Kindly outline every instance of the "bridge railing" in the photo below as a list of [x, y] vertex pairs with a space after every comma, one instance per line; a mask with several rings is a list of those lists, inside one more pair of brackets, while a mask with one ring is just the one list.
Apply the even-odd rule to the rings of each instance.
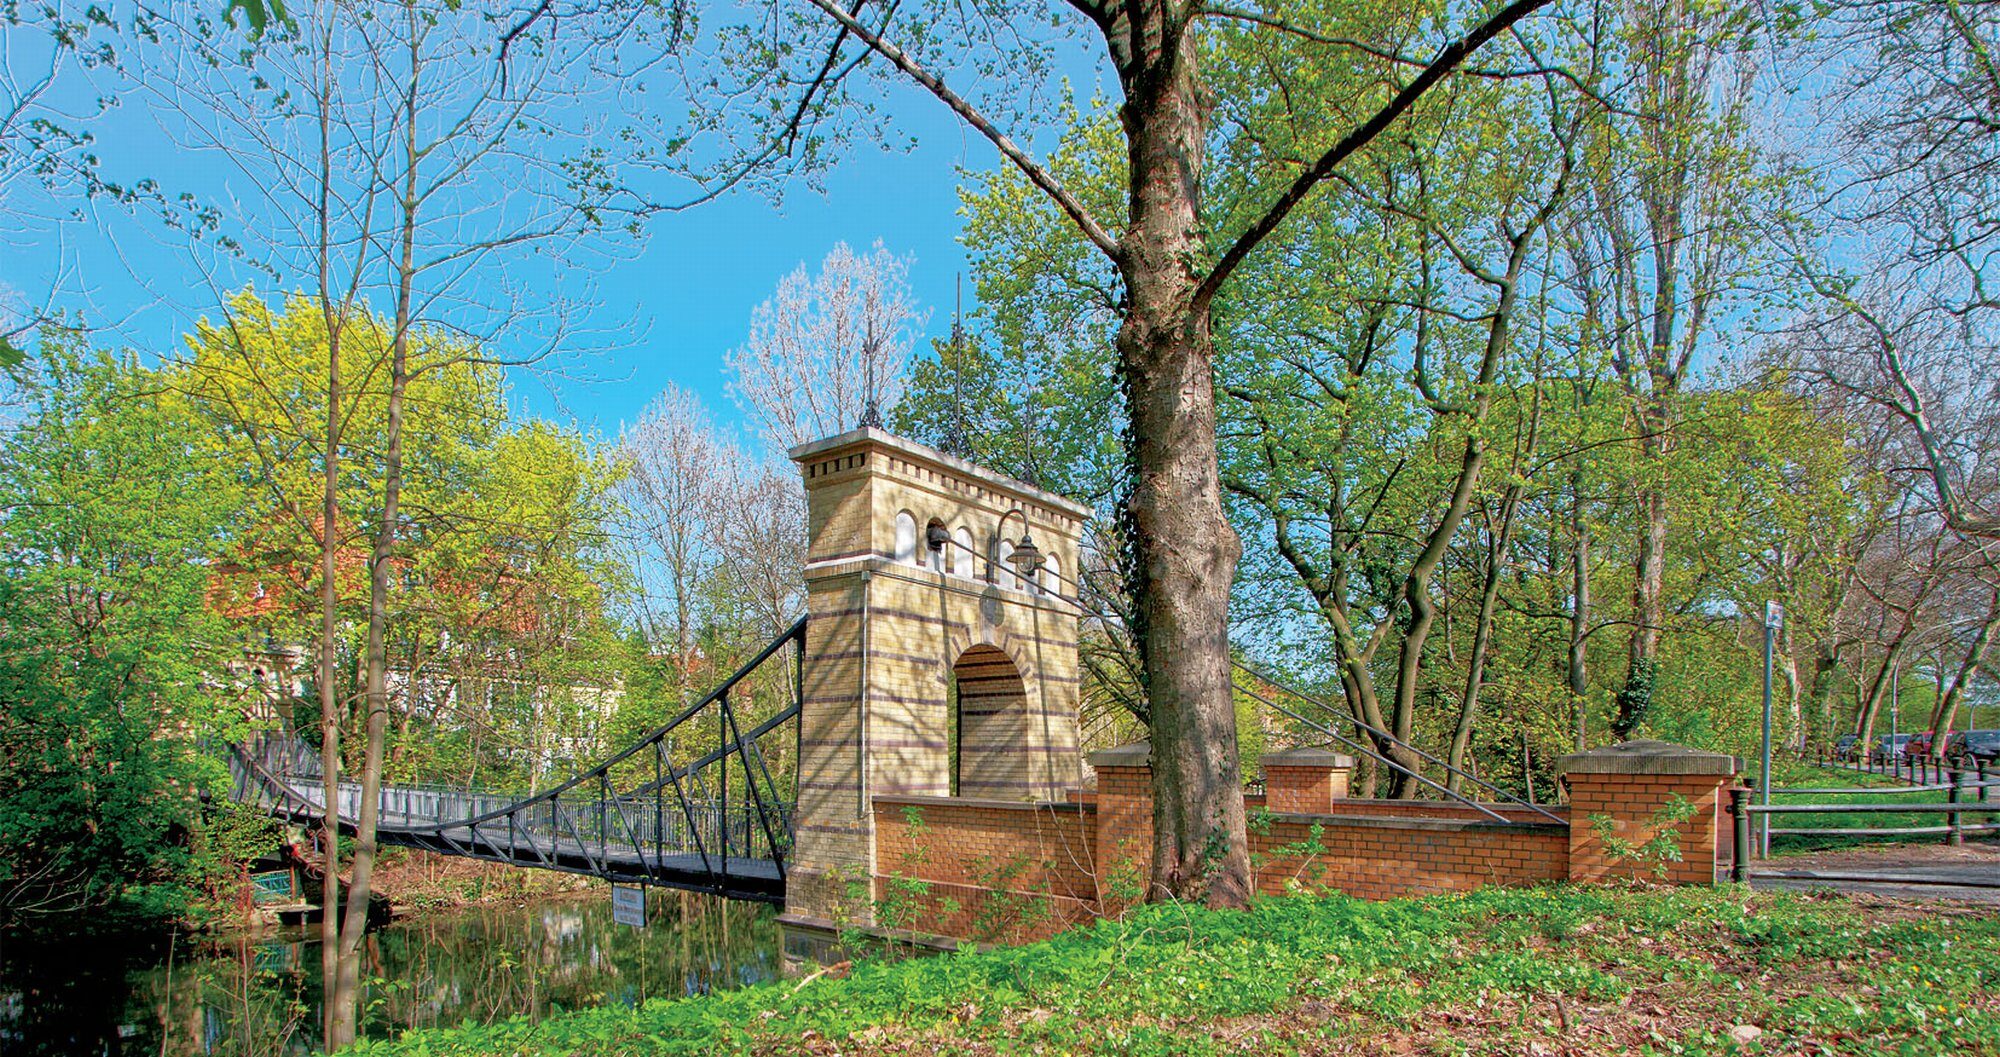
[[[781, 879], [792, 846], [791, 798], [775, 777], [759, 741], [798, 717], [806, 623], [802, 618], [721, 684], [631, 746], [558, 786], [532, 794], [413, 784], [385, 784], [375, 801], [378, 831], [460, 853], [621, 877], [650, 876], [665, 870], [713, 875], [718, 890], [726, 890], [733, 861], [758, 860], [775, 866]], [[289, 733], [266, 732], [235, 746], [231, 760], [238, 797], [289, 818], [322, 818], [329, 812], [318, 753]], [[772, 662], [789, 663], [787, 706], [747, 730], [731, 695], [750, 692], [746, 680]], [[341, 781], [331, 813], [350, 824], [360, 816], [362, 794], [359, 782]], [[676, 761], [673, 736], [696, 731], [717, 747], [686, 763]]]

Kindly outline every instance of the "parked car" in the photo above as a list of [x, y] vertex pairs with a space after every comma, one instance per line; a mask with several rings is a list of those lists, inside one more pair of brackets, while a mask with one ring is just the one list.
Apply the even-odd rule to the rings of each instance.
[[1904, 747], [1904, 756], [1911, 758], [1927, 757], [1931, 753], [1932, 735], [1929, 731], [1913, 733]]
[[1968, 730], [1955, 733], [1948, 745], [1947, 755], [1968, 757], [1989, 762], [2000, 761], [2000, 730]]
[[1877, 760], [1888, 762], [1898, 761], [1906, 758], [1909, 743], [1914, 736], [1913, 734], [1879, 735], [1873, 756]]
[[1833, 755], [1835, 759], [1844, 760], [1854, 759], [1857, 755], [1856, 747], [1859, 740], [1857, 735], [1850, 733], [1841, 735], [1837, 740], [1833, 749]]

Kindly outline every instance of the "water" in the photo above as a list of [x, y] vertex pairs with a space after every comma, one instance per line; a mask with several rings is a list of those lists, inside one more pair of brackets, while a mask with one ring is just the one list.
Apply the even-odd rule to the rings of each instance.
[[[519, 1014], [540, 1018], [562, 1010], [727, 989], [774, 978], [780, 972], [778, 932], [772, 907], [652, 890], [649, 927], [638, 929], [612, 924], [608, 892], [513, 906], [471, 908], [398, 920], [368, 935], [364, 955], [363, 1034], [383, 1038], [411, 1028], [488, 1022]], [[10, 942], [0, 963], [0, 1057], [289, 1055], [310, 1053], [318, 1043], [320, 1011], [319, 945], [297, 929], [259, 936], [179, 943], [131, 938], [37, 945]]]

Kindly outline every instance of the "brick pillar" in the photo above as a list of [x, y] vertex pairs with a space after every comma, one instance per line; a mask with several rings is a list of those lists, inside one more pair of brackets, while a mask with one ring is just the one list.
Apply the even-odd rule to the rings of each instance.
[[1113, 915], [1122, 912], [1128, 904], [1142, 900], [1150, 877], [1150, 858], [1153, 840], [1153, 805], [1149, 743], [1141, 741], [1089, 754], [1086, 758], [1097, 777], [1094, 848], [1097, 877], [1097, 893], [1102, 913]]
[[1333, 811], [1333, 801], [1348, 797], [1350, 777], [1356, 762], [1353, 757], [1321, 748], [1299, 747], [1266, 754], [1262, 759], [1266, 807], [1274, 813], [1321, 814]]
[[[1740, 760], [1730, 755], [1696, 750], [1663, 741], [1639, 740], [1560, 757], [1557, 766], [1570, 795], [1569, 877], [1576, 881], [1638, 878], [1678, 884], [1712, 884], [1716, 879], [1718, 824], [1724, 791], [1741, 771]], [[1663, 878], [1656, 858], [1615, 856], [1605, 836], [1639, 849], [1668, 827], [1678, 829], [1679, 862], [1665, 861]], [[1693, 807], [1692, 816], [1676, 824], [1662, 821], [1677, 795]]]

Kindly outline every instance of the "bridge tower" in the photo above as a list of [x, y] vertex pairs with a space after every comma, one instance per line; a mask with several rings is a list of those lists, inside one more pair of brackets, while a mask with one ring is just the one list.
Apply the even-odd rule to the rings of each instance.
[[[871, 923], [875, 795], [908, 795], [1018, 801], [1060, 799], [1079, 786], [1077, 608], [1073, 602], [1081, 528], [1090, 508], [876, 428], [865, 427], [791, 449], [808, 493], [808, 609], [794, 849], [787, 876], [786, 925], [810, 931]], [[1043, 566], [1024, 580], [1017, 553], [1029, 532]]]

